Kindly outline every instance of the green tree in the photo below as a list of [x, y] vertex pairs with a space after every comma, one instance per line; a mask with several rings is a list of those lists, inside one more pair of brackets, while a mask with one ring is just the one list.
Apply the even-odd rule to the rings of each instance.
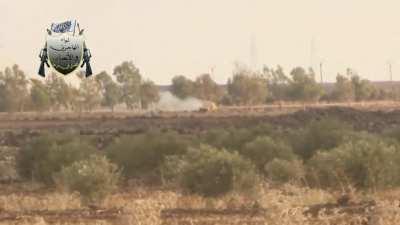
[[28, 100], [29, 93], [28, 89], [28, 85], [29, 81], [26, 78], [25, 73], [17, 66], [19, 65], [15, 65], [11, 68], [7, 67], [5, 68], [4, 73], [0, 72], [0, 110], [3, 111], [13, 112], [18, 111], [23, 111], [26, 104]]
[[240, 105], [248, 105], [261, 104], [265, 102], [268, 93], [267, 88], [267, 80], [260, 75], [249, 70], [244, 68], [237, 67], [236, 71], [232, 78], [228, 79], [227, 87], [228, 93], [231, 97], [233, 102]]
[[278, 101], [287, 100], [288, 96], [287, 97], [288, 93], [289, 79], [284, 72], [282, 67], [278, 65], [276, 69], [271, 69], [267, 67], [264, 67], [263, 71], [263, 75], [267, 80], [269, 94], [268, 99], [273, 102]]
[[290, 73], [292, 77], [289, 88], [290, 97], [294, 100], [305, 102], [311, 102], [319, 100], [323, 93], [323, 89], [315, 80], [315, 75], [313, 70], [311, 68], [307, 73], [302, 67], [296, 67]]
[[147, 109], [148, 108], [150, 104], [158, 102], [160, 99], [159, 90], [157, 86], [151, 81], [147, 80], [149, 81], [145, 81], [141, 84], [140, 93], [141, 106], [143, 109]]
[[216, 102], [218, 102], [222, 96], [222, 91], [218, 84], [213, 80], [209, 74], [202, 74], [196, 78], [196, 80], [194, 84], [195, 90], [195, 97], [199, 98], [199, 99], [211, 101]]
[[121, 64], [115, 67], [113, 73], [119, 83], [121, 84], [122, 92], [121, 100], [125, 103], [128, 109], [133, 109], [139, 104], [140, 100], [140, 89], [142, 77], [138, 68], [134, 65], [132, 61], [126, 61]]
[[100, 105], [101, 101], [101, 91], [99, 83], [96, 81], [94, 77], [87, 77], [85, 78], [81, 78], [81, 81], [79, 91], [79, 98], [83, 105], [83, 109], [89, 111], [91, 111]]
[[74, 91], [71, 85], [68, 85], [63, 78], [57, 75], [56, 73], [52, 72], [46, 77], [46, 81], [45, 83], [47, 87], [50, 99], [51, 105], [53, 110], [58, 110], [62, 108], [60, 107], [64, 107], [66, 109], [67, 109], [71, 108], [74, 100]]
[[351, 77], [351, 81], [353, 86], [355, 99], [356, 101], [360, 101], [371, 100], [376, 92], [377, 92], [376, 88], [370, 83], [370, 81], [363, 79], [361, 79], [359, 75], [353, 72], [352, 76]]
[[119, 103], [120, 103], [121, 95], [122, 95], [120, 87], [113, 81], [111, 77], [107, 72], [104, 71], [99, 74], [94, 77], [96, 77], [96, 81], [99, 83], [103, 97], [101, 105], [108, 107], [113, 111], [114, 111], [114, 107]]
[[181, 75], [182, 76], [175, 76], [172, 80], [171, 92], [176, 96], [181, 99], [187, 98], [187, 97], [196, 95], [195, 94], [195, 86], [193, 81]]
[[349, 79], [342, 75], [338, 74], [336, 77], [336, 81], [333, 92], [332, 93], [332, 99], [338, 101], [347, 101], [345, 102], [352, 101], [354, 98], [354, 90], [352, 82]]
[[32, 106], [33, 109], [39, 111], [45, 111], [49, 110], [51, 105], [50, 96], [47, 87], [42, 81], [35, 79], [31, 79], [31, 82], [32, 86], [30, 91], [30, 95]]

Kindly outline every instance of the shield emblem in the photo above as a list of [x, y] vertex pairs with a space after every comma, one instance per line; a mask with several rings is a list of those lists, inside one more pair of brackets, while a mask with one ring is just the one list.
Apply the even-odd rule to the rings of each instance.
[[48, 35], [47, 40], [47, 50], [48, 58], [52, 67], [57, 71], [62, 74], [66, 75], [76, 70], [82, 62], [83, 56], [83, 45], [84, 41], [83, 36], [79, 35], [75, 36], [67, 33], [63, 33], [58, 35]]

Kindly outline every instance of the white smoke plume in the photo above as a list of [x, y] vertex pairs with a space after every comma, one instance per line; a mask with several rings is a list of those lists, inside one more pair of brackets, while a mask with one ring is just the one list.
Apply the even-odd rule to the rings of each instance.
[[196, 111], [200, 109], [202, 107], [203, 103], [202, 101], [196, 98], [190, 97], [183, 99], [183, 100], [178, 98], [168, 91], [164, 92], [160, 92], [160, 98], [159, 102], [155, 105], [156, 110], [167, 111]]

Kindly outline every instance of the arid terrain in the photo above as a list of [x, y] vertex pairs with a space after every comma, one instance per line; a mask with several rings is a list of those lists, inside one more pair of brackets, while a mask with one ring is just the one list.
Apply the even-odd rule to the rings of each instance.
[[250, 126], [261, 123], [270, 123], [276, 126], [289, 127], [298, 127], [311, 120], [317, 120], [323, 117], [331, 116], [349, 123], [360, 129], [366, 129], [372, 131], [378, 131], [389, 126], [397, 126], [400, 122], [400, 104], [393, 102], [369, 102], [367, 103], [337, 104], [289, 105], [234, 107], [222, 107], [215, 111], [207, 112], [165, 112], [161, 111], [137, 112], [84, 112], [80, 113], [62, 112], [28, 113], [30, 112], [14, 113], [0, 113], [0, 131], [26, 131], [53, 130], [78, 129], [83, 132], [87, 131], [98, 132], [139, 132], [143, 130], [157, 128], [173, 129], [184, 132], [193, 132], [205, 130], [218, 127], [243, 127]]
[[328, 106], [315, 105], [305, 107], [301, 106], [281, 108], [255, 107], [249, 108], [241, 107], [222, 108], [214, 112], [164, 112], [135, 114], [123, 113], [86, 113], [81, 115], [65, 113], [25, 113], [0, 115], [0, 129], [2, 148], [1, 170], [10, 175], [9, 179], [3, 177], [0, 186], [0, 224], [147, 224], [151, 225], [194, 224], [277, 224], [396, 224], [400, 221], [399, 190], [395, 188], [383, 191], [364, 191], [344, 192], [345, 186], [340, 190], [312, 188], [290, 184], [278, 185], [263, 183], [258, 193], [234, 193], [214, 198], [207, 198], [196, 195], [186, 195], [173, 185], [148, 185], [139, 181], [125, 182], [100, 205], [83, 205], [79, 199], [79, 194], [63, 192], [58, 189], [46, 187], [36, 182], [20, 181], [15, 171], [4, 171], [13, 167], [17, 149], [24, 145], [31, 139], [44, 133], [62, 133], [68, 131], [78, 131], [80, 135], [95, 137], [100, 150], [115, 137], [127, 134], [139, 134], [152, 129], [173, 130], [181, 134], [200, 134], [210, 129], [245, 128], [262, 124], [268, 124], [275, 128], [301, 128], [311, 121], [317, 121], [327, 117], [334, 118], [352, 126], [356, 130], [380, 134], [383, 130], [400, 127], [400, 105], [390, 104], [344, 106], [340, 105]]

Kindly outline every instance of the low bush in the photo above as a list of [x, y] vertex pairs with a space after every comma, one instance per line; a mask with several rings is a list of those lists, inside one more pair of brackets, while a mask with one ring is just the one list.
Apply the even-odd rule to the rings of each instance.
[[282, 141], [275, 139], [275, 140], [270, 137], [266, 136], [260, 136], [245, 145], [240, 151], [241, 154], [252, 161], [260, 171], [264, 171], [264, 168], [266, 164], [274, 159], [280, 159], [291, 160], [295, 158], [295, 156], [292, 150], [290, 145], [288, 145]]
[[251, 129], [243, 128], [232, 128], [234, 127], [226, 129], [214, 129], [209, 131], [201, 138], [203, 142], [209, 145], [219, 148], [223, 148], [231, 152], [237, 150], [241, 149], [246, 143], [254, 139], [254, 135]]
[[107, 147], [107, 154], [109, 158], [121, 168], [125, 177], [130, 178], [153, 178], [159, 181], [161, 177], [161, 167], [164, 161], [165, 157], [173, 155], [181, 155], [185, 153], [188, 147], [189, 143], [183, 136], [172, 132], [163, 133], [156, 131], [158, 132], [150, 132], [142, 134], [127, 136], [123, 136]]
[[319, 151], [308, 163], [309, 171], [307, 176], [310, 184], [317, 185], [321, 187], [339, 187], [342, 185], [352, 185], [358, 188], [383, 188], [396, 186], [400, 185], [400, 175], [396, 172], [400, 170], [400, 150], [399, 146], [375, 136], [369, 135], [365, 135], [364, 139], [359, 137], [353, 141], [349, 141], [327, 152]]
[[93, 155], [85, 160], [75, 162], [68, 166], [63, 168], [55, 177], [56, 182], [60, 188], [65, 189], [70, 192], [79, 192], [83, 203], [96, 203], [100, 202], [109, 194], [117, 188], [118, 181], [120, 177], [120, 173], [117, 166], [109, 161], [105, 156]]
[[324, 118], [318, 121], [314, 121], [307, 125], [305, 129], [301, 130], [297, 130], [290, 132], [288, 140], [291, 144], [295, 153], [301, 157], [305, 160], [309, 159], [319, 150], [329, 150], [338, 146], [344, 142], [346, 138], [352, 131], [351, 127], [336, 119], [332, 118]]
[[381, 137], [387, 139], [391, 139], [391, 140], [396, 142], [400, 144], [400, 127], [395, 127], [397, 128], [386, 129], [388, 130], [383, 131]]
[[68, 135], [63, 136], [59, 135], [47, 134], [36, 138], [30, 143], [21, 148], [20, 154], [17, 158], [17, 168], [20, 175], [25, 178], [32, 179], [49, 184], [53, 184], [53, 175], [61, 170], [62, 167], [70, 165], [74, 162], [88, 158], [92, 154], [96, 153], [96, 149], [86, 141], [74, 136]]
[[209, 130], [200, 137], [203, 143], [219, 148], [224, 148], [230, 151], [237, 150], [241, 149], [247, 143], [251, 141], [256, 137], [261, 136], [277, 136], [278, 131], [269, 124], [262, 124], [249, 128], [233, 128], [233, 127], [226, 129], [218, 128]]
[[277, 183], [281, 183], [292, 182], [298, 184], [299, 184], [304, 180], [305, 176], [305, 170], [303, 165], [301, 161], [297, 160], [291, 160], [275, 159], [265, 165], [265, 172], [268, 178], [272, 181]]
[[223, 149], [218, 149], [210, 146], [202, 145], [198, 148], [191, 148], [184, 157], [180, 178], [180, 183], [182, 187], [190, 192], [202, 195], [208, 197], [222, 195], [231, 191], [247, 191], [254, 190], [258, 182], [258, 177], [251, 162], [243, 158], [238, 153], [231, 153]]
[[179, 180], [184, 168], [186, 163], [185, 159], [183, 155], [172, 155], [170, 156], [166, 156], [162, 165], [161, 166], [161, 177], [163, 184], [175, 185], [179, 183]]

